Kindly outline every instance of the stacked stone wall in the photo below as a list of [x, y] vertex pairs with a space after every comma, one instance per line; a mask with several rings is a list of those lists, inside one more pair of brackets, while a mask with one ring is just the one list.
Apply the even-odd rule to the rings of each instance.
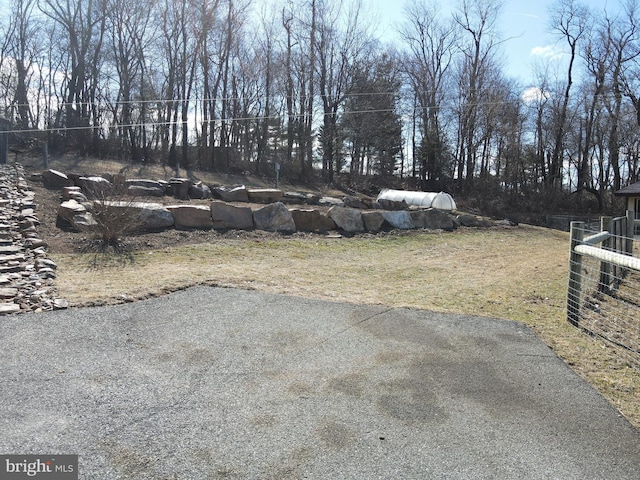
[[[122, 208], [138, 211], [142, 230], [149, 231], [165, 228], [200, 229], [232, 229], [249, 230], [253, 229], [291, 233], [298, 231], [311, 232], [325, 232], [335, 230], [348, 234], [363, 232], [376, 233], [383, 230], [403, 229], [454, 230], [460, 226], [481, 227], [492, 226], [493, 222], [471, 215], [466, 215], [429, 208], [425, 209], [409, 206], [405, 202], [379, 201], [369, 197], [346, 196], [342, 198], [322, 197], [302, 192], [286, 192], [276, 189], [251, 189], [243, 185], [227, 186], [208, 186], [200, 182], [193, 184], [189, 179], [174, 178], [169, 181], [111, 179], [95, 176], [76, 176], [50, 170], [42, 174], [43, 182], [50, 188], [61, 188], [63, 201], [58, 212], [61, 223], [84, 231], [94, 223], [90, 213], [99, 207]], [[139, 201], [141, 196], [172, 197], [182, 200], [210, 200], [209, 205], [191, 204], [164, 205], [160, 203]], [[109, 201], [104, 198], [92, 201], [97, 191], [102, 193], [109, 184], [128, 195], [136, 201]], [[250, 202], [253, 206], [237, 205]]]
[[0, 315], [24, 312], [39, 312], [67, 307], [66, 302], [55, 297], [54, 281], [56, 277], [57, 265], [47, 257], [47, 244], [38, 237], [37, 228], [39, 223], [36, 212], [35, 194], [27, 184], [21, 165], [0, 165]]

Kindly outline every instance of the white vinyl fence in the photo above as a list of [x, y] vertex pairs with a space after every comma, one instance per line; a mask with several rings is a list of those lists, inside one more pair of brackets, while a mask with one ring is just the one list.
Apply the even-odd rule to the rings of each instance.
[[605, 342], [634, 367], [640, 369], [640, 259], [638, 255], [640, 248], [633, 236], [634, 220], [632, 213], [628, 212], [627, 216], [618, 218], [602, 217], [600, 230], [587, 227], [584, 222], [571, 222], [571, 240], [569, 282], [567, 297], [567, 318], [570, 323]]

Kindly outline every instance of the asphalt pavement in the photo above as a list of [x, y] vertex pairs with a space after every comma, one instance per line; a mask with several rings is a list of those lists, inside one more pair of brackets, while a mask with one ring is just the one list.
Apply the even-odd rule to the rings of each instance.
[[11, 316], [0, 319], [0, 454], [79, 454], [79, 479], [302, 479], [619, 479], [640, 479], [640, 434], [603, 398], [575, 374], [525, 326], [514, 322], [405, 309], [335, 303], [230, 289], [197, 287], [158, 298], [124, 305]]

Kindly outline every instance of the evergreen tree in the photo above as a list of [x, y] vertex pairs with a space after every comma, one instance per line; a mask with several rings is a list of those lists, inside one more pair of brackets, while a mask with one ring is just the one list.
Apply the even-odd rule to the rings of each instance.
[[392, 176], [397, 169], [402, 149], [402, 121], [397, 109], [401, 83], [397, 75], [398, 70], [393, 59], [385, 53], [373, 62], [368, 69], [361, 68], [355, 76], [354, 87], [346, 103], [343, 124], [344, 137], [350, 146], [350, 173], [355, 174], [378, 174], [384, 176]]

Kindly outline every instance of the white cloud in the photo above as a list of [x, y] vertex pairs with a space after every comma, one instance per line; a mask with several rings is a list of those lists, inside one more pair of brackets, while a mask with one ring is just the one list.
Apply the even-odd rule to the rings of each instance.
[[552, 60], [557, 60], [561, 58], [565, 54], [561, 50], [554, 46], [546, 46], [542, 47], [538, 46], [531, 49], [530, 55], [533, 56], [541, 57]]
[[538, 87], [529, 87], [522, 93], [521, 97], [524, 102], [528, 104], [541, 101], [549, 97], [549, 93], [544, 91]]

